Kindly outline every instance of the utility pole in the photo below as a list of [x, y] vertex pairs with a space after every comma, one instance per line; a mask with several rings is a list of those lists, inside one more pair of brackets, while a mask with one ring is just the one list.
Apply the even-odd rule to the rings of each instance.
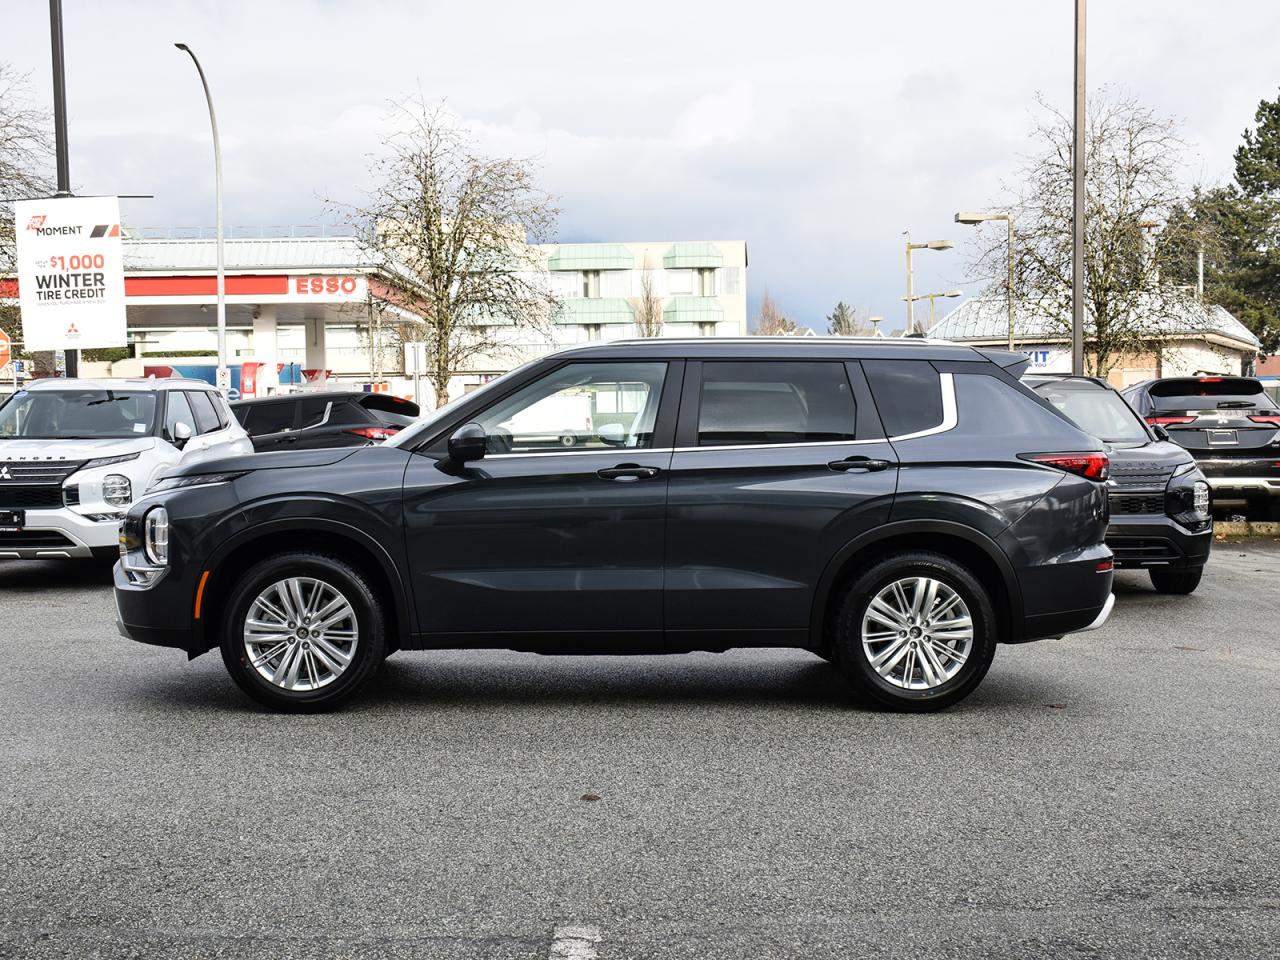
[[1073, 228], [1072, 251], [1072, 373], [1079, 376], [1084, 375], [1084, 284], [1085, 180], [1085, 166], [1086, 160], [1085, 129], [1086, 5], [1087, 0], [1075, 0], [1075, 44], [1073, 138]]
[[[71, 198], [65, 81], [61, 0], [49, 0], [53, 86], [57, 198]], [[79, 350], [65, 350], [66, 377], [78, 377]]]

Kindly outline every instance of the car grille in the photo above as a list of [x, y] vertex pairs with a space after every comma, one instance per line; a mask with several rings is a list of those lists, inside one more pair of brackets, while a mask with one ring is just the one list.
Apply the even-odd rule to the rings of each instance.
[[1124, 488], [1143, 487], [1164, 487], [1172, 474], [1174, 468], [1159, 461], [1125, 460], [1117, 457], [1112, 459], [1109, 472], [1110, 477], [1115, 486]]
[[1164, 514], [1164, 499], [1162, 495], [1112, 495], [1110, 499], [1110, 508], [1112, 515], [1157, 514]]
[[23, 531], [19, 532], [0, 532], [0, 548], [53, 548], [74, 546], [73, 542], [62, 533], [55, 531]]
[[1181, 555], [1170, 540], [1163, 538], [1107, 537], [1106, 544], [1112, 551], [1116, 560], [1123, 563], [1146, 562], [1167, 562], [1179, 560]]
[[81, 468], [84, 461], [0, 461], [0, 508], [55, 508], [63, 506], [62, 482]]

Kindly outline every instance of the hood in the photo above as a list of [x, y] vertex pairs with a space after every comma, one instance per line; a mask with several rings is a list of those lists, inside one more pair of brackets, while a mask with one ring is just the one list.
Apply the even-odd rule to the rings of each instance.
[[269, 469], [322, 467], [340, 462], [359, 450], [368, 448], [354, 447], [337, 447], [309, 450], [260, 453], [202, 461], [179, 467], [166, 473], [167, 477], [216, 473], [234, 473]]
[[1109, 449], [1111, 483], [1119, 487], [1128, 487], [1164, 485], [1177, 467], [1193, 461], [1193, 457], [1182, 447], [1171, 442], [1155, 441], [1140, 445], [1111, 445]]
[[155, 440], [148, 436], [136, 438], [108, 438], [92, 440], [76, 439], [65, 440], [41, 438], [0, 438], [0, 460], [11, 461], [33, 460], [46, 461], [80, 461], [129, 454], [152, 449]]

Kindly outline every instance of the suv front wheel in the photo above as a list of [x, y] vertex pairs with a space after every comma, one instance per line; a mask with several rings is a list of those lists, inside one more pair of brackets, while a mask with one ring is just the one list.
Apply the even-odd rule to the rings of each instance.
[[944, 708], [966, 697], [981, 682], [992, 662], [997, 638], [993, 605], [988, 591], [965, 567], [945, 555], [926, 552], [913, 552], [886, 557], [860, 572], [852, 582], [839, 611], [834, 645], [835, 663], [856, 688], [880, 704], [899, 710], [921, 712]]
[[376, 593], [363, 574], [339, 558], [316, 552], [269, 557], [248, 570], [233, 587], [223, 620], [221, 650], [225, 665], [238, 686], [258, 702], [280, 711], [307, 712], [331, 709], [353, 696], [373, 675], [385, 657], [385, 621]]

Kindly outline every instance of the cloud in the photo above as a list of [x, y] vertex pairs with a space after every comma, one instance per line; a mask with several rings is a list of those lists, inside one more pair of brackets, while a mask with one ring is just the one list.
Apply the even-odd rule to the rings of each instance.
[[[964, 241], [972, 234], [950, 222], [953, 211], [995, 203], [1024, 150], [1035, 91], [1065, 106], [1071, 94], [1071, 5], [998, 0], [967, 4], [930, 0], [897, 5], [858, 3], [656, 2], [634, 7], [566, 0], [558, 5], [292, 2], [135, 2], [66, 7], [72, 174], [86, 191], [154, 192], [155, 201], [127, 201], [125, 214], [136, 224], [208, 224], [214, 216], [208, 122], [192, 65], [171, 43], [189, 41], [209, 72], [224, 137], [228, 223], [315, 223], [326, 217], [323, 199], [355, 200], [385, 125], [389, 100], [416, 92], [447, 104], [490, 150], [538, 157], [547, 189], [559, 195], [565, 239], [745, 238], [751, 253], [750, 288], [756, 299], [766, 285], [787, 311], [816, 326], [837, 299], [868, 306], [894, 326], [902, 314], [902, 232]], [[1276, 94], [1270, 46], [1280, 29], [1280, 7], [1260, 1], [1232, 4], [1232, 16], [1210, 16], [1189, 0], [1133, 0], [1090, 10], [1089, 80], [1121, 84], [1155, 109], [1184, 118], [1188, 177], [1220, 179], [1259, 99]], [[9, 10], [5, 33], [18, 40], [8, 53], [48, 103], [47, 21], [39, 4]], [[917, 257], [917, 290], [970, 288], [962, 250]]]

